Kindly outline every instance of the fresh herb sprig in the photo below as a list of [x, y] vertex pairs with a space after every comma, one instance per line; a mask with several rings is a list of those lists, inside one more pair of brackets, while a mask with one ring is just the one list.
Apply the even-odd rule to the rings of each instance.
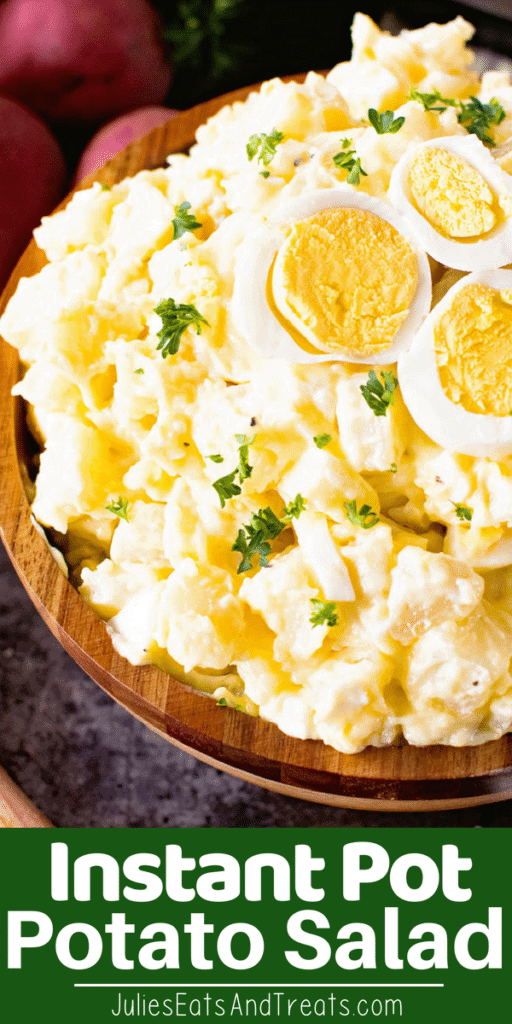
[[481, 141], [493, 148], [496, 144], [489, 132], [491, 127], [502, 123], [506, 116], [505, 110], [496, 98], [491, 98], [489, 103], [484, 103], [476, 97], [471, 96], [468, 102], [451, 98], [444, 97], [436, 90], [432, 93], [422, 93], [412, 89], [407, 99], [420, 101], [426, 111], [442, 113], [449, 107], [459, 108], [457, 115], [458, 123], [462, 125], [469, 134], [475, 134]]
[[238, 471], [240, 483], [251, 476], [253, 467], [249, 463], [249, 448], [254, 442], [256, 434], [249, 438], [242, 434], [236, 434], [235, 436], [239, 446], [239, 464]]
[[384, 384], [379, 381], [375, 372], [371, 370], [366, 384], [360, 386], [360, 390], [367, 404], [374, 413], [375, 416], [385, 416], [387, 412], [388, 407], [395, 404], [394, 392], [398, 382], [391, 371], [384, 371], [380, 373]]
[[231, 473], [215, 481], [212, 485], [218, 495], [220, 500], [221, 508], [224, 508], [227, 501], [241, 493], [241, 488], [235, 481], [235, 479], [238, 474], [238, 466]]
[[157, 346], [157, 351], [161, 351], [162, 357], [173, 355], [178, 352], [183, 333], [190, 326], [194, 326], [198, 335], [202, 333], [201, 325], [210, 326], [208, 322], [201, 314], [193, 304], [177, 304], [172, 297], [161, 301], [154, 310], [162, 319], [162, 329], [156, 334], [160, 340]]
[[287, 526], [291, 518], [297, 518], [303, 510], [306, 504], [301, 495], [297, 494], [296, 498], [286, 506], [280, 519], [269, 507], [262, 509], [252, 515], [250, 522], [239, 530], [235, 541], [231, 549], [240, 553], [242, 557], [237, 570], [238, 575], [253, 568], [253, 559], [259, 555], [259, 567], [268, 567], [268, 559], [271, 553], [270, 541], [275, 539]]
[[[249, 463], [249, 446], [253, 444], [256, 434], [249, 438], [244, 434], [234, 435], [239, 445], [239, 465], [229, 474], [220, 478], [212, 484], [219, 496], [221, 507], [224, 508], [227, 500], [240, 494], [241, 490], [240, 484], [251, 476], [253, 468]], [[217, 455], [215, 456], [206, 456], [215, 462], [224, 462], [223, 458]], [[239, 485], [234, 481], [238, 475]]]
[[448, 106], [453, 107], [457, 106], [458, 102], [456, 99], [443, 97], [440, 92], [436, 89], [431, 93], [422, 93], [412, 88], [408, 96], [408, 100], [414, 100], [421, 103], [426, 111], [444, 113]]
[[355, 499], [349, 502], [344, 502], [344, 507], [346, 515], [350, 522], [354, 525], [362, 527], [364, 529], [370, 529], [377, 525], [380, 521], [377, 515], [371, 508], [372, 507], [364, 503], [358, 511]]
[[471, 508], [459, 503], [451, 502], [454, 506], [456, 517], [461, 521], [466, 521], [471, 522], [473, 513], [473, 511]]
[[318, 449], [322, 449], [326, 447], [332, 440], [332, 436], [327, 433], [323, 433], [325, 434], [320, 434], [313, 437], [313, 440]]
[[272, 162], [276, 154], [277, 146], [284, 141], [285, 135], [274, 128], [270, 133], [253, 134], [250, 138], [246, 146], [247, 155], [250, 162], [258, 153], [258, 162], [262, 163], [266, 167]]
[[202, 227], [201, 223], [197, 221], [194, 215], [187, 212], [191, 209], [191, 204], [185, 200], [183, 203], [175, 207], [175, 217], [172, 222], [173, 226], [173, 240], [181, 238], [185, 233], [190, 232]]
[[469, 103], [460, 102], [460, 112], [457, 115], [458, 123], [462, 125], [468, 133], [474, 134], [483, 142], [493, 147], [497, 144], [489, 134], [488, 130], [491, 126], [498, 125], [505, 119], [506, 113], [501, 104], [493, 97], [487, 105], [483, 103], [477, 98], [471, 95]]
[[309, 600], [314, 607], [309, 621], [315, 626], [325, 624], [330, 627], [335, 627], [338, 623], [338, 619], [336, 602], [324, 601], [314, 598]]
[[379, 113], [373, 107], [368, 110], [368, 119], [375, 130], [377, 134], [381, 135], [389, 133], [396, 134], [401, 128], [405, 122], [405, 117], [395, 117], [394, 112], [390, 110]]
[[360, 158], [356, 157], [356, 151], [349, 148], [352, 142], [346, 138], [341, 141], [342, 150], [333, 156], [333, 162], [337, 168], [348, 172], [347, 183], [356, 185], [360, 184], [361, 175], [367, 176], [367, 172], [362, 167]]
[[120, 518], [128, 522], [129, 521], [128, 514], [128, 508], [129, 502], [127, 498], [119, 496], [117, 502], [113, 500], [106, 506], [106, 509]]
[[290, 522], [293, 518], [298, 519], [301, 513], [306, 507], [307, 502], [302, 496], [301, 494], [297, 494], [296, 498], [287, 505], [284, 509], [281, 517], [282, 521]]

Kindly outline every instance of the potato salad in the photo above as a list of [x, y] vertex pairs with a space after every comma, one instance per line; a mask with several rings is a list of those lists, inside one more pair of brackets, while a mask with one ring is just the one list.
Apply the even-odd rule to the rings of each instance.
[[474, 29], [463, 19], [390, 36], [360, 13], [353, 24], [353, 57], [324, 76], [311, 72], [302, 84], [275, 79], [202, 124], [189, 154], [171, 154], [166, 168], [144, 171], [110, 188], [99, 183], [75, 193], [64, 210], [44, 219], [34, 236], [49, 261], [36, 276], [21, 280], [0, 322], [2, 336], [19, 350], [24, 375], [13, 391], [27, 402], [28, 424], [41, 450], [32, 496], [32, 514], [65, 561], [84, 599], [105, 621], [115, 649], [135, 665], [154, 663], [208, 691], [218, 703], [268, 720], [293, 737], [318, 739], [347, 754], [391, 743], [473, 745], [499, 737], [512, 727], [512, 213], [512, 86], [506, 73], [474, 74], [468, 42]]

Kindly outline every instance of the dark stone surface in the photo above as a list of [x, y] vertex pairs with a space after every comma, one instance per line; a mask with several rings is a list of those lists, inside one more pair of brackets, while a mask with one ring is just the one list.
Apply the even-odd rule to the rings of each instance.
[[424, 814], [387, 814], [334, 809], [274, 794], [207, 766], [180, 751], [139, 723], [101, 691], [69, 658], [36, 613], [0, 545], [0, 698], [1, 704], [0, 763], [56, 826], [84, 828], [209, 827], [286, 827], [463, 826], [506, 827], [512, 823], [512, 801], [469, 810]]

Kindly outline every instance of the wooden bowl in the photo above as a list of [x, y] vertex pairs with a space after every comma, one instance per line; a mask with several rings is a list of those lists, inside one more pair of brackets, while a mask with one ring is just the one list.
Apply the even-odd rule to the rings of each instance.
[[[47, 625], [72, 657], [97, 683], [130, 712], [175, 745], [214, 766], [246, 780], [284, 794], [334, 806], [394, 811], [451, 809], [508, 799], [512, 796], [512, 737], [471, 748], [397, 746], [383, 749], [369, 748], [358, 755], [344, 755], [318, 741], [302, 741], [286, 736], [272, 724], [217, 705], [209, 697], [177, 681], [155, 667], [134, 667], [115, 653], [103, 623], [67, 582], [32, 524], [19, 470], [24, 450], [24, 427], [21, 403], [10, 396], [11, 388], [18, 378], [18, 354], [0, 340], [0, 533], [17, 573]], [[110, 185], [144, 168], [161, 166], [170, 152], [182, 151], [192, 144], [197, 127], [226, 103], [245, 99], [251, 88], [245, 88], [192, 108], [125, 149], [78, 187], [88, 187], [94, 178]], [[32, 240], [13, 273], [0, 302], [0, 312], [22, 276], [31, 276], [45, 264], [45, 257]]]

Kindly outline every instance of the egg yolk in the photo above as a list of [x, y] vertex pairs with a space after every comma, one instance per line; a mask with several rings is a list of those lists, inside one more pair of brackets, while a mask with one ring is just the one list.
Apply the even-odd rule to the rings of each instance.
[[277, 309], [313, 346], [324, 351], [368, 355], [384, 350], [392, 344], [397, 331], [407, 315], [416, 290], [418, 274], [416, 255], [409, 244], [392, 225], [374, 214], [359, 209], [337, 208], [323, 211], [295, 224], [277, 254], [272, 279], [273, 296]]
[[434, 345], [441, 383], [446, 394], [451, 401], [459, 403], [469, 412], [502, 416], [508, 415], [512, 409], [512, 290], [500, 291], [475, 283], [457, 292], [450, 307], [439, 319], [434, 329]]
[[474, 238], [490, 231], [503, 217], [498, 200], [483, 177], [472, 165], [455, 153], [443, 148], [427, 147], [419, 151], [411, 163], [408, 180], [411, 193], [418, 210], [436, 229], [449, 238], [464, 239]]

